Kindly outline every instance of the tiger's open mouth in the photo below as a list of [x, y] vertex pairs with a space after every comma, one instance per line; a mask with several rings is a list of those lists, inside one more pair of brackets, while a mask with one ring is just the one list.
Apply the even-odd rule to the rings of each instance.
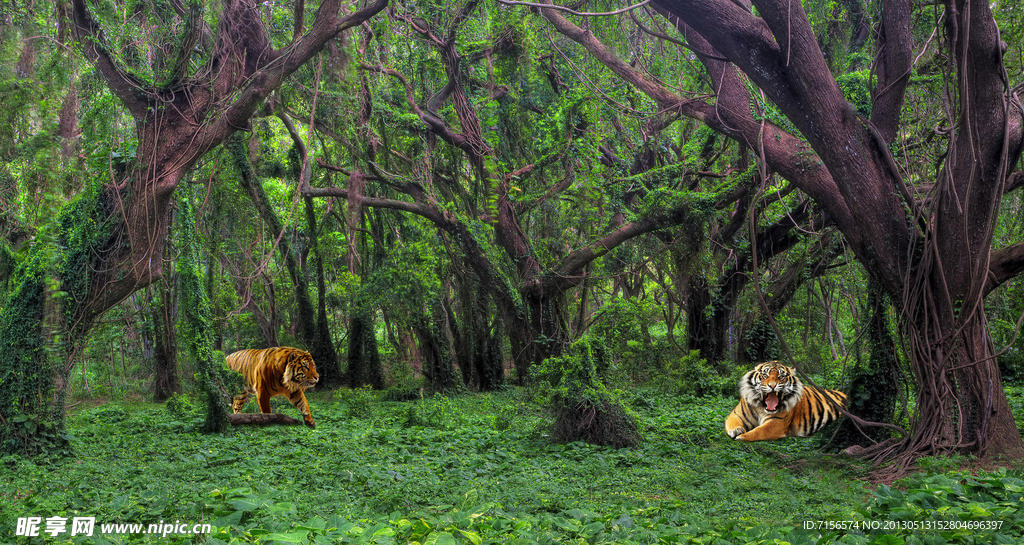
[[763, 400], [765, 407], [766, 412], [773, 412], [777, 411], [780, 400], [780, 398], [777, 392], [772, 391], [766, 394]]

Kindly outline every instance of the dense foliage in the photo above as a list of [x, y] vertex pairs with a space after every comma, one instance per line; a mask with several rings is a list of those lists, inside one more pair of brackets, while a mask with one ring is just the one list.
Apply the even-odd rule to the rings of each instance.
[[[499, 393], [390, 402], [365, 390], [316, 393], [311, 399], [320, 425], [316, 428], [237, 429], [215, 436], [202, 434], [202, 400], [180, 399], [166, 408], [148, 403], [113, 403], [77, 411], [68, 420], [77, 458], [48, 462], [9, 458], [0, 481], [0, 526], [8, 531], [16, 517], [89, 515], [101, 522], [148, 523], [164, 520], [211, 523], [216, 529], [207, 542], [398, 543], [627, 543], [761, 543], [777, 538], [792, 543], [891, 543], [893, 538], [908, 543], [1008, 543], [1022, 538], [1024, 484], [1018, 471], [972, 474], [956, 471], [956, 461], [932, 460], [923, 474], [872, 490], [859, 479], [866, 468], [817, 451], [818, 442], [792, 439], [765, 445], [740, 445], [719, 432], [720, 418], [733, 401], [719, 396], [700, 398], [644, 389], [626, 397], [646, 435], [641, 447], [625, 449], [549, 441], [544, 405], [525, 390], [514, 389]], [[915, 523], [920, 526], [878, 531], [805, 528], [805, 521]], [[1001, 522], [1001, 528], [986, 531], [919, 527], [934, 522]], [[286, 413], [291, 407], [282, 400], [274, 404]]]
[[[1024, 113], [1015, 95], [1024, 76], [1024, 9], [1009, 0], [982, 5], [814, 0], [778, 9], [781, 1], [655, 0], [620, 12], [620, 3], [590, 0], [560, 10], [506, 0], [293, 1], [215, 0], [48, 0], [0, 5], [0, 437], [0, 542], [19, 516], [87, 514], [111, 521], [206, 520], [218, 527], [209, 542], [626, 543], [863, 543], [1014, 542], [1022, 539], [1020, 470], [970, 471], [991, 444], [1011, 456], [1020, 443], [1024, 357], [1019, 341], [1024, 302], [1024, 175], [1018, 169]], [[817, 385], [849, 391], [851, 413], [887, 426], [861, 431], [848, 418], [836, 434], [762, 445], [733, 444], [721, 432], [743, 371], [768, 358], [786, 360]], [[318, 429], [229, 427], [226, 401], [242, 384], [222, 363], [225, 352], [283, 345], [312, 352], [322, 377], [314, 397]], [[850, 446], [892, 471], [878, 488], [864, 485], [880, 475], [838, 452]], [[884, 530], [803, 524], [818, 521], [912, 521]], [[924, 522], [996, 521], [1000, 528], [928, 526]]]

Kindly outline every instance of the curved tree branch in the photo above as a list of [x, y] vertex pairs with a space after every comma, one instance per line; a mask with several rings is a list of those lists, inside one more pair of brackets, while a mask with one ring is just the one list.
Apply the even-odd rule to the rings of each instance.
[[987, 281], [984, 288], [984, 294], [986, 295], [1008, 281], [1024, 273], [1024, 242], [1018, 242], [1007, 247], [991, 252]]
[[882, 23], [880, 27], [879, 45], [880, 50], [877, 56], [874, 71], [878, 78], [877, 84], [872, 91], [872, 100], [871, 123], [876, 127], [886, 143], [892, 143], [898, 130], [906, 90], [909, 83], [912, 66], [912, 38], [910, 29], [911, 17], [911, 4], [909, 0], [889, 0], [882, 11]]
[[[722, 60], [726, 57], [700, 35], [690, 29], [663, 6], [655, 8], [674, 23], [709, 70], [718, 102], [712, 105], [695, 99], [684, 99], [642, 74], [620, 58], [590, 32], [579, 27], [561, 15], [547, 10], [542, 14], [560, 32], [580, 44], [608, 68], [654, 100], [664, 109], [679, 111], [682, 115], [699, 120], [716, 130], [755, 149], [762, 147], [769, 167], [821, 202], [837, 225], [853, 226], [854, 218], [831, 174], [820, 161], [816, 161], [806, 143], [771, 123], [754, 120], [750, 113], [750, 97], [745, 85], [731, 64]], [[735, 19], [749, 28], [748, 34], [758, 35], [766, 48], [771, 44], [771, 37], [763, 23], [759, 24], [751, 14], [729, 2], [722, 2], [736, 8]]]
[[153, 101], [153, 97], [147, 90], [144, 82], [130, 73], [118, 64], [111, 54], [99, 24], [89, 12], [85, 0], [73, 0], [72, 7], [73, 30], [77, 38], [82, 44], [88, 58], [94, 62], [113, 93], [119, 98], [135, 119], [139, 120], [144, 118]]
[[[784, 176], [813, 197], [836, 222], [860, 259], [880, 265], [874, 271], [893, 294], [902, 290], [909, 249], [916, 240], [916, 227], [904, 210], [905, 204], [897, 195], [898, 179], [880, 155], [869, 130], [843, 96], [830, 71], [799, 3], [786, 0], [760, 0], [754, 3], [763, 20], [728, 0], [655, 0], [656, 4], [702, 37], [721, 55], [729, 59], [797, 126], [820, 160], [819, 167], [829, 175], [815, 178]], [[775, 163], [770, 156], [773, 138], [766, 134], [755, 141], [765, 146], [765, 158], [771, 168], [818, 162], [796, 160], [798, 156], [782, 157]], [[874, 222], [862, 222], [865, 217], [880, 218]]]

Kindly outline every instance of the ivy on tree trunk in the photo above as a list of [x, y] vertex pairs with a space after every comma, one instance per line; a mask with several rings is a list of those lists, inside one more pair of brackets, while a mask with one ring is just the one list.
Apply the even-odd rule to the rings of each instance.
[[180, 241], [180, 254], [176, 266], [181, 300], [180, 315], [181, 330], [185, 347], [196, 366], [198, 385], [205, 398], [206, 412], [203, 431], [213, 433], [223, 432], [228, 426], [228, 397], [232, 392], [227, 392], [220, 376], [220, 370], [224, 365], [219, 353], [215, 354], [213, 347], [213, 334], [210, 304], [202, 278], [195, 225], [196, 218], [189, 199], [186, 194], [180, 201], [178, 229]]

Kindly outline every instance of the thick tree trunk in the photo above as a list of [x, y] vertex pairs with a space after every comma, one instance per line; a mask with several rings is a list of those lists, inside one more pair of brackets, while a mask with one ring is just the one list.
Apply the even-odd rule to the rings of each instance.
[[710, 290], [705, 276], [695, 276], [691, 278], [687, 300], [688, 346], [689, 350], [698, 352], [701, 358], [712, 364], [719, 364], [726, 360], [726, 336], [730, 323], [731, 312], [735, 305], [738, 292], [726, 290], [725, 285], [713, 295]]
[[560, 355], [569, 344], [566, 302], [565, 291], [554, 291], [538, 294], [529, 292], [523, 296], [523, 305], [526, 310], [526, 316], [515, 315], [510, 321], [506, 312], [507, 327], [509, 334], [513, 361], [517, 374], [517, 381], [520, 385], [524, 384], [532, 366], [540, 363], [550, 357]]
[[[943, 452], [954, 450], [1007, 459], [1024, 459], [1024, 448], [1002, 386], [1000, 374], [988, 332], [988, 324], [983, 310], [979, 309], [960, 320], [952, 320], [938, 326], [923, 322], [908, 332], [911, 342], [911, 362], [918, 384], [930, 384], [936, 387], [920, 388], [917, 397], [917, 419], [914, 423], [912, 440], [902, 447], [906, 450]], [[928, 415], [952, 415], [951, 418], [936, 419]]]
[[[889, 325], [889, 299], [876, 284], [868, 287], [868, 311], [866, 341], [869, 346], [869, 361], [867, 365], [858, 364], [851, 373], [852, 379], [849, 389], [847, 411], [868, 422], [893, 423], [898, 396], [902, 388], [899, 351]], [[850, 446], [864, 444], [866, 439], [873, 442], [882, 441], [892, 435], [892, 430], [885, 427], [865, 427], [849, 419], [842, 419], [830, 444], [838, 448], [846, 448]]]
[[882, 477], [900, 475], [918, 456], [957, 452], [970, 453], [995, 461], [1018, 461], [1024, 458], [1024, 446], [1003, 388], [994, 350], [987, 332], [987, 321], [981, 309], [961, 320], [920, 321], [915, 324], [904, 324], [905, 334], [910, 340], [912, 370], [919, 386], [909, 436], [899, 440], [880, 443], [866, 448], [853, 447], [847, 451], [859, 456], [882, 460], [894, 459], [896, 463], [883, 469]]
[[449, 304], [445, 305], [459, 368], [462, 374], [464, 384], [478, 391], [494, 391], [504, 383], [499, 334], [497, 324], [489, 325], [489, 295], [479, 289], [474, 277], [462, 276], [457, 279], [459, 296], [455, 303], [459, 306], [458, 316]]

